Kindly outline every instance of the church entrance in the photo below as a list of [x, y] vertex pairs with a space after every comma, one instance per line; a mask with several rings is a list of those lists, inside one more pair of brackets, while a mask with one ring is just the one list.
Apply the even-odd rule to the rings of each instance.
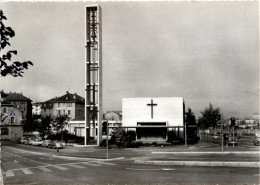
[[154, 142], [159, 141], [166, 141], [167, 137], [167, 133], [166, 122], [139, 122], [137, 123], [138, 127], [136, 128], [137, 140], [144, 141]]

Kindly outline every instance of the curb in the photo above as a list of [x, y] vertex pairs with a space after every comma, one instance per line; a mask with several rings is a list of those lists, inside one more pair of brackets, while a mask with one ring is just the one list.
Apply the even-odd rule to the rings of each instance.
[[235, 151], [231, 152], [233, 151], [229, 152], [227, 151], [225, 152], [150, 152], [153, 154], [260, 154], [260, 151]]
[[75, 160], [84, 160], [82, 161], [87, 160], [102, 161], [108, 161], [121, 160], [125, 159], [125, 157], [121, 157], [109, 159], [104, 159], [94, 158], [90, 158], [78, 157], [64, 156], [52, 155], [52, 157], [64, 159]]
[[163, 165], [167, 165], [192, 166], [211, 166], [228, 167], [260, 167], [260, 162], [232, 162], [214, 161], [146, 161], [136, 160], [135, 163], [140, 164], [146, 164]]
[[1, 167], [0, 168], [0, 185], [4, 185], [3, 180], [3, 173]]

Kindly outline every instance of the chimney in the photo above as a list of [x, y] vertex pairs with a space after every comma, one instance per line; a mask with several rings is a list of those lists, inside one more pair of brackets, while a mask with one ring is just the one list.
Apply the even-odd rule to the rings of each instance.
[[21, 95], [24, 95], [22, 93], [21, 91]]
[[69, 94], [69, 91], [66, 91], [66, 94]]

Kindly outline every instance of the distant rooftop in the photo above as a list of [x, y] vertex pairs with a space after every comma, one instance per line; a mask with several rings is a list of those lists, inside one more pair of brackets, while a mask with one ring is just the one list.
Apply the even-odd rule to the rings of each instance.
[[5, 100], [10, 101], [33, 101], [23, 95], [22, 93], [18, 93], [14, 92], [13, 94], [12, 92], [7, 94], [8, 95], [5, 99]]
[[85, 103], [85, 102], [84, 98], [76, 94], [77, 93], [72, 94], [67, 91], [66, 94], [58, 98], [53, 99], [53, 101], [51, 102], [57, 103], [61, 102], [62, 103], [66, 102], [71, 103], [69, 102], [74, 103]]

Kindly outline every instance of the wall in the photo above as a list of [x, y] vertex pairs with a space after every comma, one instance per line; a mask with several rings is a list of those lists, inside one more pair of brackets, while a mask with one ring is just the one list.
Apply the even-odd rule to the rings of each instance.
[[[180, 97], [162, 97], [164, 98], [123, 98], [122, 102], [123, 118], [122, 125], [125, 126], [137, 126], [137, 122], [166, 122], [168, 127], [169, 126], [183, 126], [183, 121], [184, 123], [183, 116], [184, 115], [183, 108], [184, 99]], [[151, 104], [151, 99], [152, 99], [154, 104], [158, 105], [153, 107], [153, 118], [151, 118], [151, 106], [147, 106], [147, 104]]]
[[[7, 126], [5, 127], [3, 127], [2, 130], [5, 129], [7, 129], [7, 135], [1, 135], [2, 139], [12, 140], [15, 141], [21, 137], [22, 137], [23, 133], [21, 122], [22, 118], [22, 114], [20, 110], [14, 107], [6, 106], [2, 105], [1, 110], [3, 112], [5, 108], [6, 112], [7, 113], [3, 113], [7, 116], [6, 119], [0, 124], [5, 125]], [[14, 122], [12, 123], [11, 121], [13, 117]], [[14, 112], [11, 112], [12, 111]]]

